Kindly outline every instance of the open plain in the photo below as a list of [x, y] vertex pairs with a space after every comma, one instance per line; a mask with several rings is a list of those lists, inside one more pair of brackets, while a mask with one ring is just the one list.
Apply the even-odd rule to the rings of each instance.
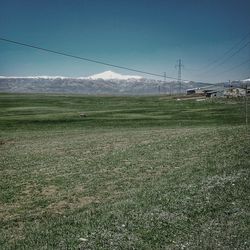
[[121, 97], [42, 94], [0, 94], [0, 249], [246, 249], [250, 249], [249, 189], [250, 143], [249, 132], [245, 126], [244, 99], [208, 99], [198, 102], [194, 99], [183, 100], [165, 96], [131, 97]]

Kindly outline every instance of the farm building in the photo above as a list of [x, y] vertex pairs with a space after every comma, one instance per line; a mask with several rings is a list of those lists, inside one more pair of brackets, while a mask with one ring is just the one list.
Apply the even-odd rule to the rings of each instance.
[[202, 95], [208, 97], [219, 97], [223, 96], [223, 94], [224, 88], [220, 86], [209, 86], [205, 87], [199, 88], [188, 89], [187, 91], [187, 95], [195, 94], [198, 95]]
[[227, 85], [225, 85], [224, 95], [227, 97], [241, 97], [247, 95], [245, 94], [249, 95], [250, 93], [250, 82], [247, 78], [247, 80], [240, 81], [236, 81], [232, 82]]
[[229, 97], [241, 97], [246, 95], [246, 90], [242, 88], [235, 88], [231, 87], [229, 88], [225, 88], [224, 92], [224, 96]]
[[194, 88], [190, 89], [187, 89], [187, 95], [196, 94], [197, 94], [203, 95], [203, 90], [200, 88]]
[[220, 97], [224, 96], [224, 89], [222, 88], [209, 88], [211, 89], [207, 89], [203, 91], [205, 96], [208, 97]]

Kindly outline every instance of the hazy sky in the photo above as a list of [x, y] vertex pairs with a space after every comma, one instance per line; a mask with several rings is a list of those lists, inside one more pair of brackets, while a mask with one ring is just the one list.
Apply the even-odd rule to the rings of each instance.
[[[177, 77], [177, 71], [174, 66], [180, 57], [183, 61], [184, 66], [183, 73], [183, 78], [193, 80], [214, 81], [223, 81], [231, 79], [243, 79], [250, 76], [250, 44], [239, 53], [217, 66], [214, 64], [206, 69], [206, 66], [219, 58], [228, 50], [245, 36], [250, 30], [250, 0], [244, 0], [94, 0], [1, 0], [0, 17], [0, 36], [10, 39], [97, 60], [161, 74], [166, 71], [167, 75]], [[86, 76], [108, 70], [124, 74], [136, 74], [128, 71], [115, 69], [109, 67], [68, 58], [15, 45], [0, 41], [0, 75], [17, 75], [21, 76], [38, 75]], [[248, 60], [249, 61], [233, 70], [229, 70]], [[245, 42], [250, 41], [250, 34]], [[240, 48], [240, 44], [235, 50]]]

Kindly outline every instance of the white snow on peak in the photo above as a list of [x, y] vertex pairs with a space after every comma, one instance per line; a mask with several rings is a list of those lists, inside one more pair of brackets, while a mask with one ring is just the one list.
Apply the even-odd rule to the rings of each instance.
[[250, 78], [242, 80], [242, 82], [250, 82]]
[[72, 78], [82, 80], [86, 79], [91, 80], [103, 79], [104, 80], [121, 80], [136, 79], [138, 80], [143, 78], [141, 76], [129, 75], [124, 75], [110, 71], [106, 71], [104, 72], [87, 77], [74, 77], [56, 76], [0, 76], [0, 78], [17, 78], [36, 79], [67, 79]]
[[142, 79], [142, 77], [141, 76], [127, 75], [121, 75], [121, 74], [110, 71], [106, 71], [104, 72], [87, 77], [87, 79], [97, 80], [96, 79], [110, 80], [114, 79], [119, 80], [138, 79]]

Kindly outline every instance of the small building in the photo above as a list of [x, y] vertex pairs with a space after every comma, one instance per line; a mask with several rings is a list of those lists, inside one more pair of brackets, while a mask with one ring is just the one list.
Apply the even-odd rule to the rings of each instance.
[[199, 95], [203, 95], [204, 93], [202, 89], [200, 88], [193, 88], [191, 89], [187, 89], [187, 95], [195, 95], [193, 94]]
[[242, 88], [230, 87], [229, 88], [225, 88], [224, 92], [224, 96], [229, 97], [242, 97], [246, 95], [246, 90]]
[[197, 88], [188, 89], [187, 91], [187, 95], [196, 95], [210, 97], [222, 97], [223, 95], [224, 87], [222, 86], [210, 86], [212, 85], [208, 86]]
[[224, 94], [224, 90], [222, 89], [208, 89], [204, 90], [204, 95], [207, 97], [222, 97]]

